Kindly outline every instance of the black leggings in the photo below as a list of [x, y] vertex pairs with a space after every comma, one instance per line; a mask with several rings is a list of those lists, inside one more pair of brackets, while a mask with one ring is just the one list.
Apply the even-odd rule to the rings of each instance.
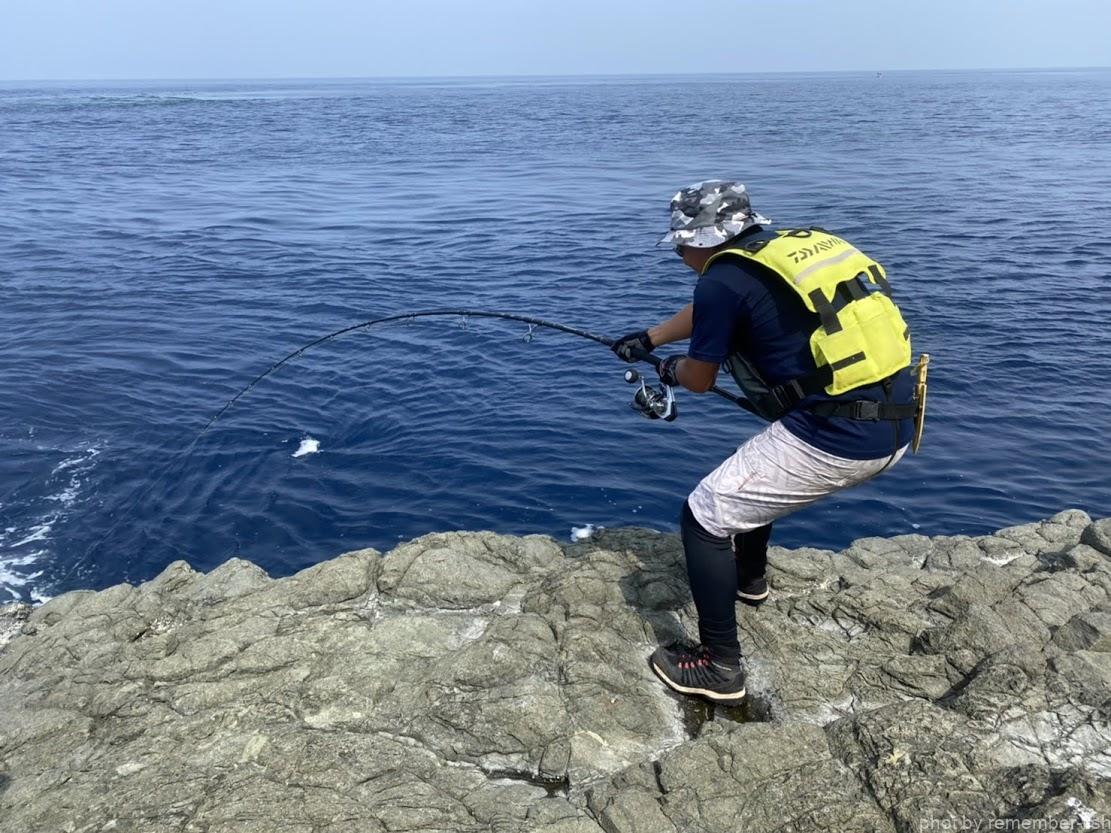
[[732, 538], [712, 535], [700, 525], [685, 501], [682, 512], [680, 526], [689, 582], [699, 618], [699, 638], [716, 660], [736, 665], [741, 657], [735, 613], [736, 593], [739, 584], [762, 575], [766, 564], [767, 545], [771, 529], [770, 524]]
[[773, 524], [768, 524], [743, 533], [733, 536], [733, 548], [736, 560], [738, 586], [742, 587], [750, 581], [757, 578], [763, 578], [766, 572], [768, 544]]

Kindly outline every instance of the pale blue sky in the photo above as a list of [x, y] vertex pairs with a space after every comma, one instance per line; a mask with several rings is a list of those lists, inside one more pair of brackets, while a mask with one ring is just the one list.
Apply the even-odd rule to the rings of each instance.
[[756, 3], [725, 0], [549, 0], [425, 0], [410, 2], [339, 0], [0, 0], [0, 79], [252, 78], [257, 77], [696, 73], [788, 71], [1108, 66], [1111, 62], [1111, 0], [784, 0]]

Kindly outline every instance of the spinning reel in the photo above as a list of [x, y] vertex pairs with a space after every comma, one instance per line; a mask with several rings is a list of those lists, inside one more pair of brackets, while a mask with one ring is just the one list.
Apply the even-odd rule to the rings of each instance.
[[625, 381], [630, 384], [640, 384], [634, 395], [631, 407], [645, 417], [649, 419], [662, 419], [666, 421], [674, 421], [677, 417], [677, 407], [672, 387], [661, 383], [658, 388], [648, 385], [636, 369], [630, 368], [625, 371], [624, 376]]

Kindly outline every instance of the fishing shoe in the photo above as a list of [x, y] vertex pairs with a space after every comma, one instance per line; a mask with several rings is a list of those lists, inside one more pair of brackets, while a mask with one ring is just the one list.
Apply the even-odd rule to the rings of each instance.
[[754, 607], [758, 607], [766, 601], [769, 595], [769, 589], [767, 581], [763, 575], [758, 577], [751, 578], [738, 586], [737, 595], [737, 600], [742, 603]]
[[658, 648], [649, 659], [650, 666], [662, 682], [674, 690], [683, 694], [702, 697], [714, 703], [729, 705], [740, 704], [746, 693], [744, 671], [738, 666], [730, 666], [711, 659], [709, 650], [704, 646], [676, 645]]

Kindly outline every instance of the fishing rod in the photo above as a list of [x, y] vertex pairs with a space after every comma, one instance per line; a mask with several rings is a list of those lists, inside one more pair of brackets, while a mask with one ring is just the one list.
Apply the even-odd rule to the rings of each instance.
[[[197, 435], [198, 439], [228, 410], [259, 383], [284, 365], [320, 344], [348, 333], [387, 323], [430, 317], [490, 318], [517, 321], [562, 332], [611, 347], [616, 340], [577, 328], [527, 315], [479, 310], [453, 308], [425, 310], [386, 316], [350, 325], [311, 341], [274, 363], [237, 393], [211, 418]], [[661, 418], [671, 422], [676, 416], [674, 397], [671, 387], [661, 384], [660, 388], [650, 387], [634, 369], [625, 372], [625, 380], [631, 384], [639, 382], [640, 386], [634, 397], [633, 407], [647, 417], [654, 419]], [[754, 414], [756, 410], [748, 400], [713, 385], [709, 390]], [[634, 348], [633, 354], [638, 360], [646, 362], [658, 368], [663, 360], [652, 353]]]

